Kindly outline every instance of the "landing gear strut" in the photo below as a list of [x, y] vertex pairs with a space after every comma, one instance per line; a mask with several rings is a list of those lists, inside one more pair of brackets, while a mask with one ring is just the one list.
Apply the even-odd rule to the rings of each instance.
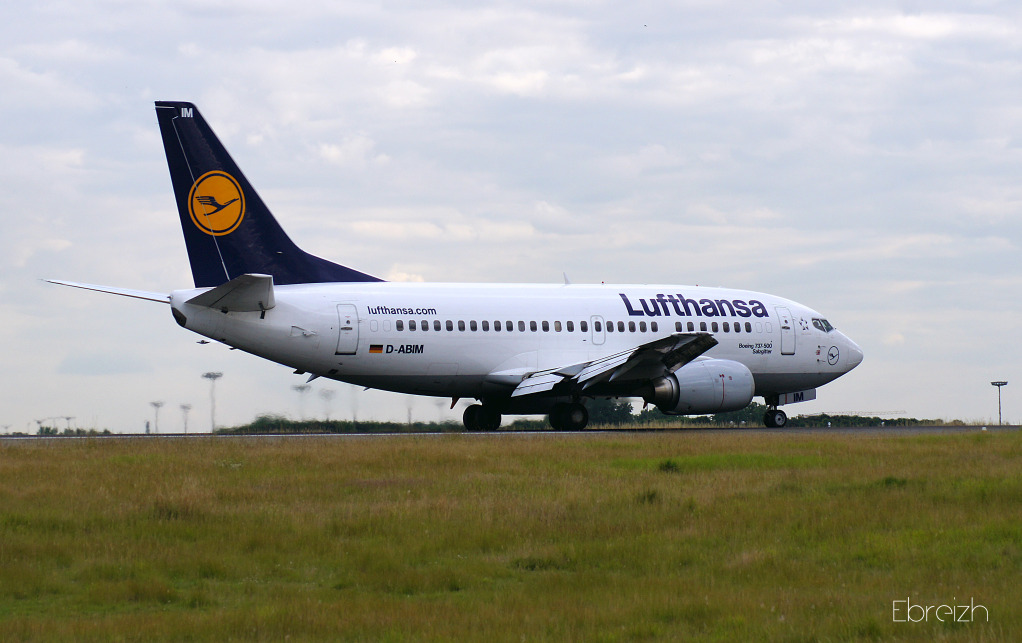
[[571, 403], [558, 403], [552, 409], [549, 416], [549, 421], [554, 430], [571, 431], [579, 431], [584, 429], [588, 425], [589, 415], [585, 406], [578, 402]]
[[466, 408], [463, 417], [463, 423], [467, 431], [495, 431], [499, 428], [501, 421], [501, 415], [495, 408], [483, 405], [475, 404]]
[[781, 428], [785, 426], [787, 421], [787, 417], [784, 411], [779, 410], [775, 408], [767, 410], [764, 416], [764, 425], [768, 428]]

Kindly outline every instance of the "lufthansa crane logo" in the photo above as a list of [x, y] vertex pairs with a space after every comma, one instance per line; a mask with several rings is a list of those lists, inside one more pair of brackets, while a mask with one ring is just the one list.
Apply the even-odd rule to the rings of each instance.
[[224, 171], [210, 171], [199, 177], [194, 183], [189, 193], [188, 206], [192, 221], [200, 230], [209, 235], [220, 236], [230, 234], [239, 226], [245, 215], [245, 198], [240, 185], [234, 177]]
[[828, 352], [828, 362], [831, 366], [836, 365], [839, 360], [840, 356], [840, 352], [837, 346], [832, 346]]

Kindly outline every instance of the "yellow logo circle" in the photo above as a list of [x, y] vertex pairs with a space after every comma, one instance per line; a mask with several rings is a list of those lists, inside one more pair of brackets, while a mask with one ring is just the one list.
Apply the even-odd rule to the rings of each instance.
[[211, 171], [204, 174], [196, 180], [190, 191], [188, 205], [191, 218], [194, 224], [205, 233], [216, 236], [226, 235], [234, 231], [240, 224], [245, 214], [245, 198], [240, 185], [234, 177], [224, 171]]

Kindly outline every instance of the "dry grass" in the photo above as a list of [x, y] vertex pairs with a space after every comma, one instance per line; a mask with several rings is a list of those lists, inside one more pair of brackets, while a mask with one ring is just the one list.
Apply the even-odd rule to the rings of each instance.
[[[1022, 557], [1020, 434], [903, 437], [885, 435], [681, 434], [663, 435], [514, 435], [375, 438], [50, 440], [0, 444], [0, 638], [7, 640], [676, 640], [1016, 640], [1022, 630], [1016, 590]], [[972, 599], [990, 609], [989, 624], [892, 623], [892, 600], [906, 598], [925, 605]]]

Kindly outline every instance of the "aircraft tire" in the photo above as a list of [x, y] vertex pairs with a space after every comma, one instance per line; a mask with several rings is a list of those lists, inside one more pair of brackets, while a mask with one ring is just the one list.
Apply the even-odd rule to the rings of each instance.
[[559, 403], [559, 404], [554, 405], [548, 417], [549, 422], [551, 426], [555, 431], [559, 431], [563, 430], [563, 419], [564, 415], [563, 410], [564, 404]]
[[787, 422], [787, 417], [783, 410], [769, 410], [765, 413], [764, 420], [764, 425], [768, 428], [783, 428]]
[[558, 403], [552, 408], [549, 418], [552, 428], [559, 431], [579, 431], [584, 429], [588, 424], [589, 417], [587, 409], [580, 403]]
[[479, 418], [479, 412], [482, 408], [482, 406], [474, 403], [466, 408], [463, 415], [463, 423], [466, 430], [472, 432], [480, 431]]
[[495, 431], [499, 428], [502, 419], [501, 414], [497, 410], [487, 406], [479, 406], [479, 411], [477, 412], [476, 421], [478, 426], [478, 430], [483, 431]]
[[565, 408], [564, 419], [564, 429], [571, 431], [580, 431], [585, 429], [589, 421], [589, 415], [585, 406], [580, 403], [572, 403]]

